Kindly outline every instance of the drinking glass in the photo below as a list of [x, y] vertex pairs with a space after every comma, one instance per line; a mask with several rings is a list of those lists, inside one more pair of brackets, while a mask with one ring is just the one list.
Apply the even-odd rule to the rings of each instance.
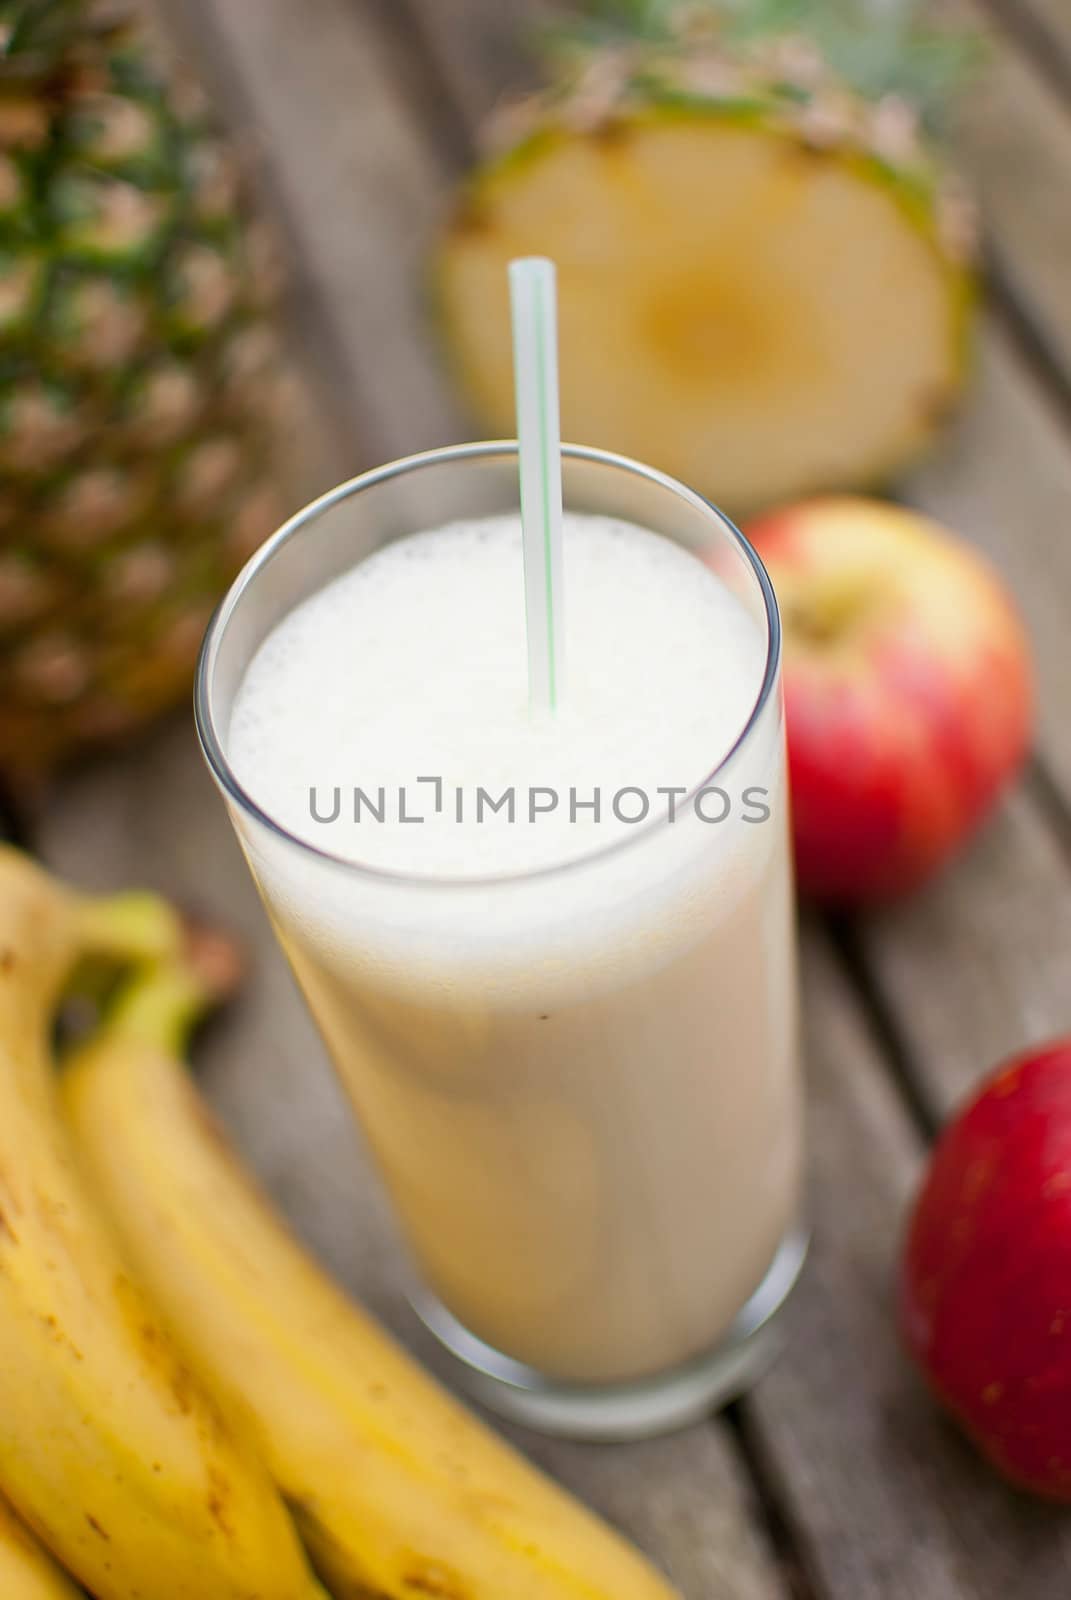
[[598, 1438], [633, 1437], [677, 1426], [741, 1391], [777, 1347], [779, 1314], [798, 1276], [806, 1248], [799, 1203], [802, 1119], [797, 1047], [796, 971], [777, 608], [768, 578], [745, 538], [708, 501], [652, 468], [591, 448], [563, 449], [565, 508], [639, 523], [699, 554], [753, 617], [766, 643], [765, 675], [753, 707], [730, 751], [674, 810], [656, 806], [639, 824], [559, 866], [449, 879], [374, 868], [293, 836], [238, 779], [227, 756], [230, 715], [245, 671], [264, 638], [291, 609], [391, 540], [448, 522], [517, 512], [517, 444], [500, 441], [438, 450], [393, 463], [341, 485], [290, 519], [248, 562], [208, 627], [194, 697], [200, 741], [273, 924], [322, 1034], [391, 1198], [415, 1271], [414, 1305], [457, 1362], [459, 1377], [491, 1408], [548, 1431]]

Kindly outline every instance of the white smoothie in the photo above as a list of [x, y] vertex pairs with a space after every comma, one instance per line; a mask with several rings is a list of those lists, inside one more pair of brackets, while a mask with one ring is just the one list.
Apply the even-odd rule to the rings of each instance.
[[277, 927], [356, 1106], [425, 1278], [448, 1309], [478, 1338], [551, 1377], [600, 1382], [644, 1376], [711, 1349], [766, 1272], [798, 1205], [800, 1122], [782, 730], [774, 702], [696, 802], [692, 794], [733, 750], [758, 700], [766, 665], [766, 635], [742, 602], [692, 554], [657, 534], [606, 518], [565, 518], [566, 688], [557, 716], [535, 721], [528, 714], [520, 530], [515, 518], [454, 525], [390, 544], [287, 614], [253, 657], [234, 704], [226, 751], [241, 785], [290, 833], [353, 866], [295, 851], [266, 830], [241, 830]]

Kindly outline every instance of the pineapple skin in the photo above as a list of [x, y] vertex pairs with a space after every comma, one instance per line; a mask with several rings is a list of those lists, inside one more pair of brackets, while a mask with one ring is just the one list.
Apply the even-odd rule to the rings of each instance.
[[187, 692], [201, 636], [216, 600], [245, 559], [281, 518], [281, 496], [271, 481], [272, 446], [290, 391], [269, 316], [281, 291], [274, 241], [246, 211], [238, 160], [219, 135], [203, 94], [126, 8], [83, 0], [0, 0], [0, 770], [13, 783], [35, 780], [76, 752], [129, 734]]
[[[569, 141], [608, 139], [625, 146], [630, 134], [653, 126], [690, 125], [742, 129], [779, 142], [807, 157], [828, 162], [885, 194], [909, 228], [925, 243], [942, 282], [947, 306], [947, 382], [940, 406], [906, 438], [890, 438], [887, 449], [852, 472], [802, 480], [781, 501], [829, 491], [880, 492], [931, 449], [965, 390], [973, 367], [975, 313], [979, 298], [976, 215], [971, 199], [909, 106], [890, 97], [875, 105], [826, 73], [805, 84], [717, 63], [674, 61], [640, 72], [626, 53], [620, 62], [598, 63], [580, 83], [558, 84], [495, 112], [485, 132], [485, 157], [461, 184], [430, 264], [427, 289], [446, 362], [475, 416], [496, 432], [511, 431], [506, 414], [491, 413], [472, 374], [464, 334], [450, 313], [449, 268], [452, 246], [494, 216], [496, 196]], [[724, 506], [738, 518], [768, 509], [770, 500], [759, 498]], [[718, 499], [717, 485], [698, 479], [692, 485]], [[799, 42], [773, 40], [769, 43], [773, 55]]]

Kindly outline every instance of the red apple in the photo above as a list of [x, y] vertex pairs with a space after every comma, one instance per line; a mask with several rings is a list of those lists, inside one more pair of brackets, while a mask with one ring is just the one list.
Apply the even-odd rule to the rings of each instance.
[[1071, 1502], [1071, 1038], [1012, 1061], [992, 1076], [976, 1099], [947, 1129], [936, 1148], [909, 1226], [901, 1267], [900, 1316], [904, 1338], [935, 1392], [997, 1468], [1016, 1483], [1048, 1497]]
[[1024, 630], [1000, 578], [977, 551], [930, 520], [888, 503], [851, 498], [818, 500], [768, 515], [746, 529], [772, 579], [783, 617], [785, 698], [798, 880], [804, 893], [827, 901], [856, 902], [882, 899], [913, 888], [930, 876], [975, 829], [1023, 761], [1031, 730], [1031, 672]]

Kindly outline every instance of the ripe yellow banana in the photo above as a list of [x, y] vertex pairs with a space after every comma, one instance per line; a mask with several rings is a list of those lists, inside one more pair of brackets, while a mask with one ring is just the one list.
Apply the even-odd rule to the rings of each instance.
[[133, 987], [102, 1035], [79, 1053], [62, 1075], [62, 1099], [87, 1177], [118, 1228], [132, 1266], [159, 1302], [193, 1362], [251, 1414], [261, 1452], [290, 1504], [323, 1579], [336, 1597], [404, 1600], [672, 1600], [676, 1593], [639, 1553], [465, 1411], [336, 1288], [290, 1236], [215, 1127], [179, 1059], [185, 1020], [199, 1008], [196, 978], [171, 966]]
[[69, 1571], [102, 1600], [309, 1600], [319, 1593], [277, 1492], [244, 1435], [240, 1439], [184, 1363], [163, 1325], [131, 1280], [114, 1235], [88, 1195], [59, 1107], [49, 1041], [56, 1004], [77, 963], [86, 955], [138, 961], [176, 948], [178, 926], [158, 901], [86, 902], [64, 889], [16, 852], [0, 848], [0, 1490]]
[[20, 1522], [7, 1504], [0, 1498], [0, 1595], [5, 1600], [78, 1600], [78, 1592], [70, 1578], [63, 1572]]

